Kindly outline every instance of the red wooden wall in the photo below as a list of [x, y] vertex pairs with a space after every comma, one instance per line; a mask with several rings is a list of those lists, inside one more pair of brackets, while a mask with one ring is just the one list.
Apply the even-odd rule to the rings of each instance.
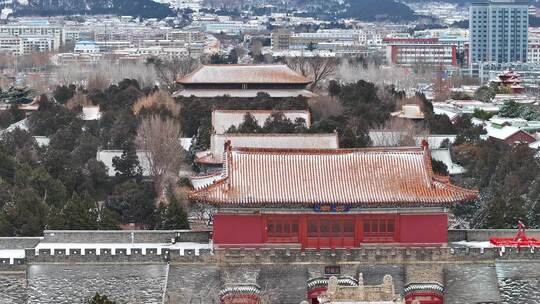
[[[316, 214], [274, 215], [258, 214], [251, 215], [229, 214], [218, 214], [214, 215], [213, 234], [213, 240], [215, 245], [261, 245], [267, 243], [301, 243], [302, 247], [313, 248], [346, 248], [357, 247], [369, 243], [395, 243], [420, 245], [425, 244], [442, 244], [447, 242], [447, 214], [443, 213], [435, 214], [429, 214]], [[313, 237], [308, 237], [308, 219], [319, 218], [352, 219], [354, 223], [354, 234], [346, 237], [337, 237], [333, 235], [328, 235]], [[298, 224], [294, 231], [290, 227], [290, 235], [279, 235], [279, 237], [269, 238], [267, 227], [270, 218], [288, 219]], [[392, 220], [393, 235], [375, 234], [365, 231], [367, 223], [377, 219], [382, 220]]]
[[215, 244], [259, 244], [263, 243], [263, 229], [264, 231], [263, 219], [261, 215], [239, 215], [217, 214], [214, 216], [213, 233], [213, 240]]
[[519, 131], [512, 135], [504, 141], [505, 143], [510, 145], [516, 143], [516, 142], [525, 143], [529, 144], [537, 140], [534, 137], [523, 131]]
[[423, 243], [447, 243], [447, 226], [448, 220], [446, 214], [430, 214], [428, 215], [401, 215], [399, 223], [400, 227], [399, 231], [401, 235], [399, 239], [401, 243], [422, 244]]

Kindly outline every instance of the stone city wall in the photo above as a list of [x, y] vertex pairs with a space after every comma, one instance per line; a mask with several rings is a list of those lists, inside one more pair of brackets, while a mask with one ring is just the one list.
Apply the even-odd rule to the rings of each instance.
[[[492, 237], [498, 237], [511, 238], [515, 236], [517, 232], [517, 229], [452, 229], [448, 231], [448, 242], [467, 241], [488, 241]], [[540, 229], [527, 229], [526, 234], [527, 236], [536, 238], [540, 240]]]
[[27, 263], [33, 263], [128, 263], [168, 262], [179, 264], [228, 265], [293, 264], [383, 264], [392, 263], [396, 264], [437, 263], [492, 263], [498, 260], [527, 260], [540, 259], [540, 250], [532, 248], [484, 248], [414, 247], [392, 248], [374, 248], [344, 249], [332, 249], [310, 250], [269, 248], [261, 249], [219, 249], [215, 250], [205, 249], [161, 249], [156, 248], [136, 249], [103, 249], [85, 249], [69, 249], [69, 255], [66, 249], [40, 249], [36, 255], [36, 249], [26, 249]]
[[143, 250], [142, 248], [122, 248], [78, 249], [69, 248], [71, 249], [39, 249], [36, 253], [36, 249], [26, 249], [25, 253], [28, 264], [35, 263], [165, 263], [168, 259], [167, 252], [158, 251], [158, 248], [147, 248]]
[[210, 231], [173, 230], [128, 230], [108, 231], [60, 230], [46, 230], [44, 233], [44, 238], [43, 242], [50, 243], [170, 243], [174, 238], [178, 242], [191, 242], [208, 243], [210, 236]]
[[4, 272], [7, 271], [11, 272], [18, 271], [25, 271], [26, 267], [26, 259], [24, 258], [16, 258], [12, 259], [8, 258], [0, 258], [0, 272]]
[[19, 249], [32, 248], [36, 246], [43, 238], [41, 237], [0, 237], [0, 250], [5, 249]]
[[382, 247], [369, 247], [371, 248], [345, 249], [336, 249], [306, 250], [288, 248], [284, 249], [275, 248], [261, 249], [217, 249], [211, 254], [205, 250], [200, 250], [199, 255], [192, 254], [187, 251], [182, 255], [177, 255], [171, 250], [170, 257], [171, 263], [195, 263], [225, 265], [238, 264], [330, 264], [382, 264], [393, 263], [398, 264], [421, 263], [462, 263], [477, 262], [492, 263], [496, 260], [513, 260], [540, 259], [540, 249], [530, 248], [487, 248], [483, 249], [479, 248], [420, 247], [400, 247], [396, 248]]

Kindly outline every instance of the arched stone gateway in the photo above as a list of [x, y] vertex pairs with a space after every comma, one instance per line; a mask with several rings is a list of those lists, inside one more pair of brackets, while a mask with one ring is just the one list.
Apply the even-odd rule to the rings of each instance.
[[[312, 304], [326, 303], [330, 304], [347, 303], [353, 302], [366, 303], [374, 302], [379, 303], [406, 304], [400, 295], [395, 293], [395, 289], [392, 276], [388, 275], [384, 275], [382, 284], [378, 285], [365, 285], [362, 273], [360, 273], [358, 280], [348, 277], [340, 277], [332, 276], [328, 278], [318, 278], [308, 281], [308, 298]], [[414, 304], [420, 304], [416, 301], [413, 301]]]
[[[307, 288], [308, 292], [307, 297], [311, 304], [319, 304], [318, 298], [326, 292], [329, 284], [329, 277], [318, 277], [316, 278], [312, 278], [307, 281]], [[337, 278], [337, 284], [340, 286], [347, 286], [351, 287], [358, 286], [358, 280], [350, 276], [341, 276]]]
[[231, 284], [233, 285], [228, 285], [222, 288], [219, 294], [220, 298], [220, 304], [261, 304], [260, 296], [261, 290], [259, 286], [255, 284]]
[[443, 304], [443, 296], [444, 288], [442, 284], [435, 282], [430, 283], [411, 283], [407, 284], [404, 288], [404, 293], [407, 304], [410, 304], [416, 301], [421, 304]]

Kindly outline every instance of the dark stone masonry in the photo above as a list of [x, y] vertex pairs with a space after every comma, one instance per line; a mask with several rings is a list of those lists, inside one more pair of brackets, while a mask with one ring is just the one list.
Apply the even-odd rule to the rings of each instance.
[[[254, 284], [260, 287], [262, 294], [281, 304], [298, 304], [305, 299], [309, 289], [307, 282], [311, 279], [327, 277], [324, 270], [328, 266], [338, 267], [340, 276], [356, 278], [362, 273], [365, 283], [373, 285], [380, 284], [384, 275], [390, 274], [394, 280], [396, 293], [403, 293], [406, 285], [412, 282], [440, 282], [444, 287], [444, 303], [506, 303], [511, 304], [540, 303], [540, 250], [531, 248], [504, 248], [426, 247], [366, 247], [349, 250], [303, 250], [293, 248], [251, 249], [172, 249], [167, 247], [155, 248], [151, 246], [170, 236], [175, 237], [176, 232], [135, 235], [136, 244], [143, 244], [144, 249], [130, 246], [131, 233], [104, 233], [96, 236], [91, 233], [47, 232], [40, 246], [44, 249], [25, 248], [25, 259], [0, 260], [0, 304], [15, 303], [82, 303], [96, 292], [106, 294], [119, 303], [218, 303], [219, 294], [223, 287], [232, 284]], [[95, 248], [91, 248], [86, 244], [80, 248], [59, 248], [58, 243], [69, 243], [60, 238], [63, 234], [67, 240], [94, 240]], [[11, 239], [5, 241], [7, 245], [19, 250], [30, 242]], [[121, 239], [114, 248], [102, 247], [116, 238]], [[200, 235], [191, 236], [184, 232], [186, 239], [195, 240], [200, 238], [207, 243]], [[47, 248], [46, 244], [58, 244], [54, 249]]]

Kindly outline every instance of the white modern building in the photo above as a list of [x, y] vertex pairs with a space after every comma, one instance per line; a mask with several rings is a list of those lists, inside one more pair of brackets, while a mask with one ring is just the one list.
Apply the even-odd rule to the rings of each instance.
[[100, 52], [100, 48], [98, 44], [96, 42], [92, 41], [80, 41], [75, 44], [74, 51], [76, 53], [98, 53]]
[[236, 34], [250, 32], [255, 32], [265, 30], [265, 26], [261, 24], [255, 23], [245, 23], [237, 21], [226, 21], [228, 22], [211, 23], [207, 23], [203, 25], [203, 31], [210, 33], [215, 33]]

